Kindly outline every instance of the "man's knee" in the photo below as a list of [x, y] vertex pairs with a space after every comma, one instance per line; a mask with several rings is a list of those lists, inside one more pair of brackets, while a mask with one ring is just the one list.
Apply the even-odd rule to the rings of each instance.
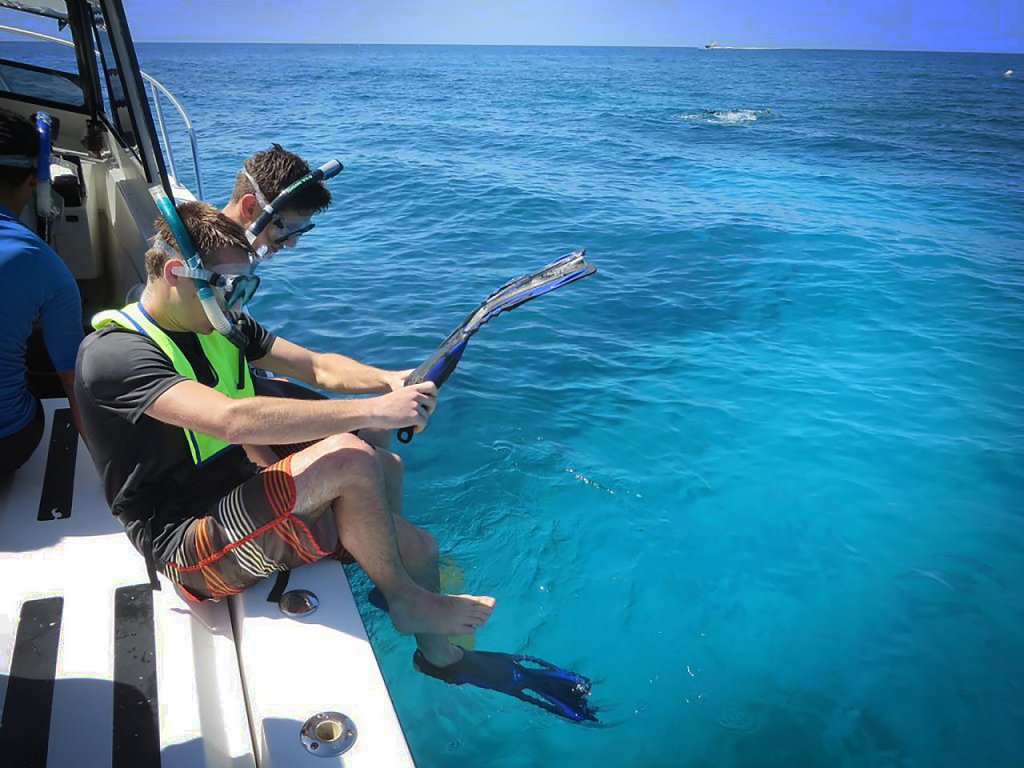
[[329, 463], [331, 472], [341, 479], [366, 478], [379, 479], [381, 472], [375, 449], [364, 441], [351, 434], [342, 434], [326, 438], [319, 445], [323, 453], [324, 460]]

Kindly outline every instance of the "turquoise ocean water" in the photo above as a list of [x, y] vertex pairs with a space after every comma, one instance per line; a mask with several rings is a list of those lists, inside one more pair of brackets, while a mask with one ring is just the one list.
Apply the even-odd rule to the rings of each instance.
[[253, 313], [289, 339], [389, 367], [413, 367], [495, 286], [583, 246], [601, 273], [498, 319], [474, 340], [426, 433], [400, 450], [407, 464], [406, 515], [429, 529], [464, 571], [467, 589], [499, 598], [494, 618], [478, 635], [479, 648], [532, 653], [591, 675], [604, 727], [577, 727], [494, 693], [446, 687], [411, 670], [412, 643], [364, 605], [374, 645], [419, 766], [1014, 766], [1024, 747], [1024, 56], [897, 53], [643, 49], [143, 45], [140, 62], [185, 103], [198, 131], [208, 199], [223, 203], [242, 158], [276, 140], [317, 163], [338, 155], [347, 169], [331, 186], [336, 203], [298, 250], [269, 264]]

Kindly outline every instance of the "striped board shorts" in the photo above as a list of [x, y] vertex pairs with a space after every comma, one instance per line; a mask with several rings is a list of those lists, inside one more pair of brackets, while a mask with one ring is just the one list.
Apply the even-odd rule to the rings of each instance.
[[232, 490], [212, 506], [205, 515], [198, 516], [189, 523], [179, 545], [165, 562], [157, 564], [158, 568], [187, 598], [199, 601], [237, 594], [268, 575], [331, 557], [347, 562], [354, 561], [340, 544], [333, 513], [329, 504], [318, 509], [303, 511], [295, 509], [296, 495], [290, 455], [262, 470]]

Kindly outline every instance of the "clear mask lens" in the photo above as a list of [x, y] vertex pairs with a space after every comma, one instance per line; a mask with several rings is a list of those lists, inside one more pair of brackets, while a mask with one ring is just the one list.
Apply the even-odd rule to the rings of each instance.
[[311, 221], [311, 217], [305, 217], [294, 222], [290, 225], [285, 223], [282, 219], [276, 219], [273, 223], [277, 233], [274, 239], [275, 244], [282, 245], [292, 240], [296, 240], [303, 235], [314, 229], [316, 225]]
[[251, 274], [221, 275], [212, 272], [210, 282], [222, 297], [225, 308], [229, 310], [241, 309], [252, 299], [260, 283], [260, 277]]
[[241, 309], [252, 299], [260, 284], [260, 278], [254, 274], [248, 273], [222, 274], [204, 269], [197, 269], [176, 266], [173, 270], [175, 275], [206, 281], [213, 291], [218, 302], [225, 310], [234, 310]]

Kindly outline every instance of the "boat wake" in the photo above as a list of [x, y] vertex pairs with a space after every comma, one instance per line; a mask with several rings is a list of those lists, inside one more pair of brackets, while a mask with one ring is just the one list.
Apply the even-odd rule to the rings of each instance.
[[704, 109], [698, 112], [688, 113], [678, 116], [683, 120], [696, 122], [708, 125], [733, 125], [751, 123], [761, 119], [769, 118], [771, 114], [771, 109], [726, 109], [722, 110]]

